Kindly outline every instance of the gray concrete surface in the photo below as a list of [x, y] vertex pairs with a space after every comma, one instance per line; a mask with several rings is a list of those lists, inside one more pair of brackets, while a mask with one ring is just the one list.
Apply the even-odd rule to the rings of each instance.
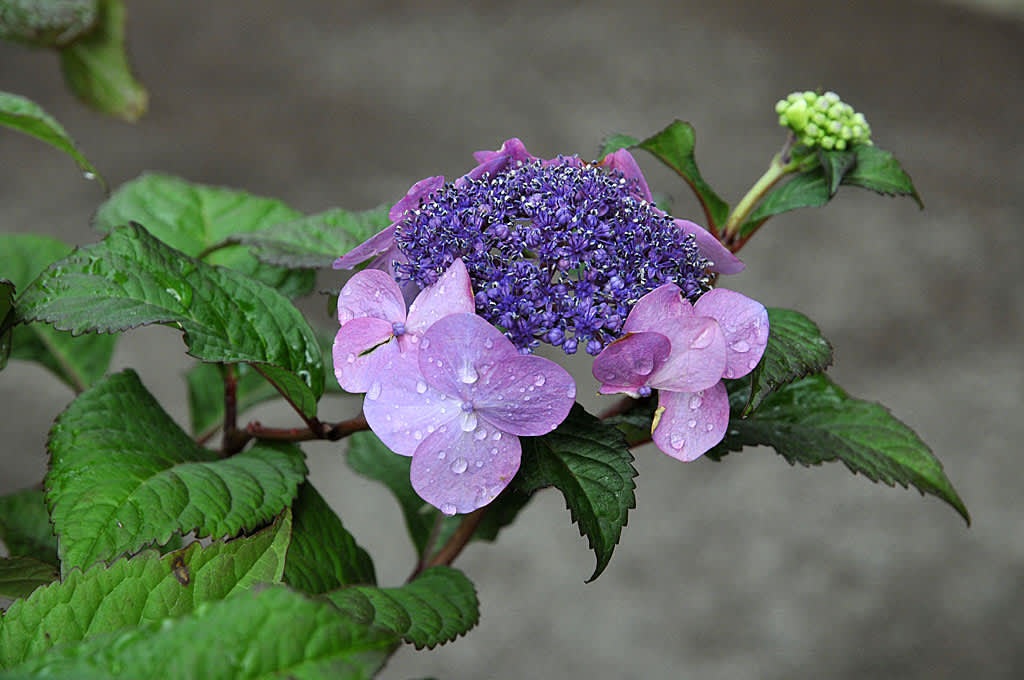
[[[138, 71], [152, 92], [151, 114], [134, 128], [85, 111], [62, 88], [54, 56], [0, 44], [0, 88], [30, 96], [59, 118], [115, 186], [150, 168], [275, 196], [309, 213], [337, 205], [358, 209], [397, 199], [411, 182], [429, 174], [464, 172], [472, 153], [518, 135], [537, 154], [594, 154], [600, 137], [615, 130], [643, 136], [679, 116], [695, 124], [703, 173], [734, 202], [783, 142], [771, 106], [793, 89], [832, 88], [869, 117], [878, 144], [895, 152], [912, 175], [928, 207], [847, 189], [827, 208], [778, 217], [742, 252], [749, 269], [726, 283], [772, 305], [799, 308], [818, 322], [837, 348], [833, 376], [855, 395], [886, 403], [932, 445], [974, 515], [969, 530], [942, 502], [854, 477], [843, 468], [793, 469], [769, 450], [750, 450], [721, 463], [678, 464], [650, 448], [638, 451], [639, 501], [606, 576], [585, 586], [593, 561], [556, 492], [543, 493], [496, 545], [470, 547], [458, 562], [479, 587], [484, 620], [466, 639], [431, 652], [401, 651], [382, 678], [1012, 678], [1024, 675], [1024, 591], [1022, 361], [1022, 122], [1024, 118], [1024, 25], [947, 6], [874, 0], [850, 3], [700, 1], [458, 4], [381, 2], [368, 6], [328, 2], [257, 3], [130, 3], [130, 35]], [[104, 195], [65, 158], [32, 140], [0, 130], [0, 230], [49, 233], [79, 244], [97, 240], [88, 219]], [[71, 395], [38, 368], [13, 363], [0, 377], [0, 492], [36, 483], [45, 470], [44, 432]], [[315, 480], [376, 559], [383, 583], [403, 580], [411, 563], [395, 507], [384, 492], [346, 471], [337, 444], [307, 446]], [[117, 351], [115, 367], [136, 366], [150, 389], [184, 422], [183, 347], [175, 332], [155, 327], [127, 334]], [[653, 187], [676, 196], [679, 215], [698, 216], [686, 190], [650, 158], [641, 159]], [[328, 417], [351, 413], [358, 403], [343, 399], [327, 404]], [[291, 422], [288, 412], [271, 408], [259, 412], [264, 421]]]

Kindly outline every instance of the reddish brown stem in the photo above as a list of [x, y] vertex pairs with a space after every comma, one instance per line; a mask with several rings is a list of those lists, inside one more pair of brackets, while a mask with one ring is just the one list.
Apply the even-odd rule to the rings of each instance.
[[237, 427], [237, 370], [235, 365], [228, 364], [223, 367], [224, 397], [224, 411], [223, 434], [221, 450], [221, 457], [227, 457], [237, 450], [233, 449], [239, 438]]
[[450, 565], [468, 544], [483, 518], [488, 506], [484, 506], [464, 516], [460, 524], [450, 538], [433, 556], [421, 561], [409, 578], [410, 582], [425, 569], [433, 566]]

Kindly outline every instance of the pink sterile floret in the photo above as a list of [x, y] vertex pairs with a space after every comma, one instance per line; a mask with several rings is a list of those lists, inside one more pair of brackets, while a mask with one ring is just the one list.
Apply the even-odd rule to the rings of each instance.
[[706, 293], [693, 305], [681, 297], [680, 290], [675, 284], [666, 284], [642, 297], [630, 312], [623, 327], [627, 334], [606, 347], [594, 360], [593, 375], [601, 382], [600, 393], [624, 393], [637, 397], [659, 389], [659, 404], [652, 426], [652, 437], [657, 446], [668, 455], [684, 461], [694, 460], [721, 441], [725, 434], [729, 417], [728, 397], [722, 378], [740, 378], [756, 367], [765, 349], [769, 333], [767, 312], [761, 304], [734, 291], [714, 289]]
[[402, 292], [393, 278], [381, 270], [367, 269], [353, 275], [340, 292], [338, 300], [338, 318], [341, 325], [333, 345], [335, 375], [341, 387], [350, 392], [367, 392], [374, 377], [393, 355], [409, 351], [434, 322], [450, 314], [472, 312], [475, 305], [469, 277], [461, 259], [456, 259], [436, 283], [421, 291], [410, 307], [407, 315]]
[[422, 498], [447, 514], [468, 513], [491, 502], [509, 483], [519, 469], [521, 452], [519, 436], [538, 436], [551, 431], [565, 419], [575, 399], [575, 384], [566, 370], [546, 358], [521, 354], [500, 331], [473, 313], [447, 315], [432, 325], [419, 340], [417, 352], [393, 352], [369, 386], [364, 403], [364, 414], [373, 432], [394, 452], [412, 457], [411, 476], [412, 486]]

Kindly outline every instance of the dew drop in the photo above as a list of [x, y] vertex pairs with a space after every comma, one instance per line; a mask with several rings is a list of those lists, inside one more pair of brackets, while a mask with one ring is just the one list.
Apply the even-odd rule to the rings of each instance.
[[423, 436], [423, 434], [421, 430], [418, 430], [414, 431], [413, 436], [417, 441], [422, 440]]
[[442, 503], [439, 509], [442, 513], [446, 515], [454, 515], [456, 511], [456, 505], [449, 503]]
[[349, 365], [354, 363], [356, 359], [356, 355], [353, 353], [349, 353], [347, 357], [346, 356], [346, 361]]
[[673, 432], [670, 437], [670, 445], [673, 449], [677, 450], [681, 450], [685, 447], [686, 441], [685, 437], [681, 433]]
[[483, 467], [484, 463], [483, 460], [478, 460], [474, 463], [475, 467], [479, 468]]
[[378, 399], [381, 393], [382, 389], [381, 383], [378, 381], [374, 381], [366, 395], [366, 398], [372, 401]]
[[435, 426], [431, 425], [428, 425], [426, 429], [428, 433], [432, 433], [436, 430]]
[[750, 346], [745, 340], [740, 340], [732, 344], [731, 348], [738, 353], [744, 353], [749, 352]]
[[422, 380], [418, 380], [416, 386], [416, 392], [420, 394], [426, 393], [427, 388], [427, 384]]
[[487, 338], [484, 342], [484, 344], [485, 348], [489, 349], [493, 348], [494, 343], [492, 342], [494, 341], [489, 338]]
[[697, 423], [696, 419], [692, 419], [687, 422], [687, 427], [691, 429], [695, 428]]
[[546, 381], [545, 375], [539, 374], [535, 376], [533, 385], [540, 387], [544, 385]]
[[479, 428], [475, 431], [473, 436], [475, 440], [483, 440], [487, 438], [487, 434], [486, 430], [482, 428]]
[[465, 472], [468, 467], [468, 463], [466, 459], [462, 457], [459, 457], [452, 462], [450, 466], [451, 471], [455, 474], [461, 474]]
[[644, 356], [637, 359], [634, 367], [637, 374], [644, 376], [649, 375], [653, 370], [654, 366], [654, 362], [652, 358], [648, 356]]
[[474, 366], [470, 362], [465, 362], [459, 372], [459, 379], [465, 384], [473, 384], [480, 378]]
[[490, 455], [494, 456], [498, 454], [499, 450], [495, 447], [490, 449]]
[[690, 410], [696, 410], [700, 408], [702, 404], [702, 396], [695, 394], [690, 399], [688, 403]]
[[752, 370], [757, 367], [758, 361], [753, 359], [748, 362], [748, 367]]
[[96, 178], [96, 174], [90, 171], [87, 171], [83, 172], [83, 178], [87, 180], [95, 180]]
[[724, 374], [723, 374], [725, 378], [730, 378], [730, 379], [734, 377], [735, 373], [732, 368], [727, 368], [724, 372]]
[[531, 399], [532, 398], [528, 395], [526, 395], [523, 397], [523, 401], [525, 402], [529, 402]]
[[714, 425], [711, 423], [709, 423], [705, 425], [705, 430], [709, 432], [710, 432], [714, 429]]
[[465, 432], [471, 432], [477, 429], [478, 419], [475, 413], [464, 413], [460, 421], [461, 429]]
[[496, 431], [492, 434], [491, 438], [492, 440], [497, 441], [501, 439], [502, 434], [503, 433]]
[[446, 457], [446, 452], [442, 451], [440, 453], [439, 451], [438, 456], [437, 455], [438, 460], [444, 460]]
[[426, 349], [429, 348], [430, 343], [428, 338], [424, 337], [419, 340], [421, 350], [422, 349]]
[[694, 349], [702, 349], [707, 347], [711, 344], [714, 335], [712, 327], [708, 327], [690, 342], [690, 347]]

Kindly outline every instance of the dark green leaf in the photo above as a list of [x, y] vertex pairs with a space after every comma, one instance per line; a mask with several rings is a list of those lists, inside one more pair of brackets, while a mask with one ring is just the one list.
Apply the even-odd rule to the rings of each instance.
[[67, 85], [83, 102], [99, 111], [115, 116], [130, 122], [135, 122], [145, 113], [148, 102], [148, 95], [145, 89], [134, 77], [128, 59], [125, 41], [125, 17], [124, 4], [119, 0], [99, 0], [99, 16], [95, 29], [62, 49], [60, 53], [62, 69]]
[[153, 549], [129, 559], [121, 559], [108, 566], [96, 565], [86, 571], [72, 570], [62, 582], [34, 592], [30, 597], [11, 606], [0, 627], [0, 667], [9, 667], [41, 654], [52, 647], [77, 642], [107, 633], [161, 622], [169, 617], [180, 617], [193, 611], [203, 603], [217, 601], [248, 591], [254, 584], [281, 581], [291, 532], [291, 520], [287, 513], [272, 525], [252, 536], [228, 541], [216, 541], [206, 547], [195, 541], [184, 549], [162, 556]]
[[48, 503], [60, 545], [62, 572], [136, 551], [146, 545], [167, 543], [173, 533], [195, 531], [197, 536], [230, 536], [263, 524], [292, 502], [306, 473], [302, 452], [296, 446], [261, 443], [229, 458], [219, 459], [216, 453], [197, 445], [161, 408], [130, 369], [109, 377], [78, 397], [58, 419], [50, 434], [51, 465], [46, 481]]
[[616, 133], [609, 135], [603, 140], [598, 154], [598, 158], [602, 158], [620, 149], [624, 148], [629, 149], [638, 146], [642, 141], [638, 139], [627, 135]]
[[596, 579], [606, 567], [627, 521], [628, 510], [636, 507], [633, 478], [638, 474], [632, 465], [633, 457], [623, 434], [616, 428], [597, 419], [577, 404], [563, 423], [552, 432], [544, 436], [522, 438], [523, 460], [514, 484], [523, 492], [530, 493], [542, 487], [555, 486], [563, 493], [574, 522], [579, 524], [581, 535], [586, 536], [597, 557], [597, 565], [589, 581]]
[[650, 441], [652, 436], [651, 426], [658, 400], [657, 393], [645, 397], [637, 399], [630, 399], [625, 408], [619, 409], [616, 414], [602, 419], [604, 423], [616, 426], [625, 436], [630, 447]]
[[57, 539], [53, 532], [42, 490], [27, 489], [0, 497], [0, 538], [6, 546], [10, 556], [25, 556], [54, 565], [58, 564], [57, 553]]
[[755, 209], [750, 216], [739, 228], [739, 237], [746, 237], [770, 217], [791, 210], [807, 207], [818, 207], [826, 204], [830, 197], [824, 170], [820, 166], [799, 174], [771, 191]]
[[339, 518], [309, 481], [300, 486], [297, 498], [292, 507], [294, 522], [292, 541], [289, 547], [284, 575], [284, 581], [296, 588], [312, 594], [321, 594], [345, 585], [360, 584], [376, 584], [376, 579], [372, 560], [366, 551], [356, 543]]
[[857, 155], [857, 162], [855, 167], [843, 177], [843, 183], [868, 189], [885, 195], [904, 195], [911, 196], [923, 210], [924, 206], [910, 178], [892, 154], [874, 146], [859, 145], [855, 148]]
[[829, 196], [834, 196], [843, 178], [857, 163], [857, 153], [853, 150], [829, 150], [819, 149], [818, 156], [820, 164], [825, 173]]
[[[0, 598], [9, 598], [14, 599], [26, 597], [41, 586], [48, 584], [58, 579], [57, 566], [28, 557], [12, 557], [10, 558], [0, 558]], [[0, 629], [0, 640], [2, 640], [2, 629]]]
[[729, 205], [718, 196], [704, 180], [698, 169], [695, 158], [695, 149], [696, 137], [694, 128], [687, 122], [676, 120], [663, 130], [639, 143], [635, 147], [647, 150], [682, 177], [695, 193], [703, 208], [710, 227], [717, 227], [723, 225], [729, 213]]
[[[224, 412], [224, 367], [219, 364], [199, 363], [186, 374], [191, 428], [194, 435], [201, 438], [211, 434], [223, 424]], [[250, 366], [246, 364], [237, 364], [236, 402], [237, 414], [241, 414], [250, 408], [281, 396], [272, 384]]]
[[[156, 237], [168, 245], [194, 257], [198, 257], [237, 233], [259, 231], [278, 224], [298, 219], [303, 215], [277, 200], [254, 196], [242, 191], [191, 183], [176, 177], [157, 174], [145, 174], [123, 185], [99, 208], [94, 219], [95, 227], [106, 232], [132, 221], [140, 222]], [[276, 289], [288, 298], [308, 294], [314, 285], [315, 273], [311, 270], [289, 270], [260, 263], [242, 246], [235, 245], [210, 252], [201, 259], [207, 262], [238, 270]]]
[[368, 680], [376, 675], [399, 642], [393, 631], [357, 622], [324, 599], [313, 599], [282, 586], [271, 586], [264, 589], [201, 605], [184, 617], [149, 623], [134, 629], [101, 635], [79, 643], [59, 646], [12, 669], [7, 677], [24, 678], [38, 676], [79, 680], [96, 680], [117, 677], [155, 677], [165, 680], [222, 680], [321, 679]]
[[460, 572], [452, 568], [440, 566], [427, 569], [413, 581], [401, 587], [387, 588], [356, 586], [328, 593], [326, 597], [354, 619], [366, 624], [391, 630], [419, 649], [425, 647], [431, 648], [454, 640], [469, 631], [479, 621], [479, 604], [473, 584]]
[[744, 418], [756, 409], [765, 397], [785, 384], [793, 382], [808, 375], [823, 372], [832, 362], [832, 347], [812, 321], [797, 311], [775, 308], [768, 308], [770, 334], [763, 358], [751, 374], [751, 388], [750, 400], [743, 410]]
[[[96, 382], [107, 372], [116, 342], [116, 336], [96, 334], [73, 335], [40, 323], [14, 327], [12, 339], [13, 347], [11, 358], [39, 362], [73, 390], [80, 392]], [[20, 290], [24, 290], [49, 264], [68, 255], [73, 250], [70, 246], [50, 237], [31, 234], [0, 234], [0, 273], [10, 278]]]
[[248, 246], [253, 255], [265, 263], [291, 268], [330, 268], [336, 259], [390, 224], [387, 206], [356, 214], [339, 208], [319, 214], [276, 225], [264, 230], [242, 233], [233, 236], [228, 239]]
[[56, 47], [65, 45], [92, 29], [97, 19], [98, 0], [0, 0], [0, 40], [9, 40], [27, 43], [39, 47]]
[[731, 451], [737, 451], [746, 446], [766, 445], [772, 447], [790, 462], [808, 466], [838, 460], [842, 461], [851, 471], [888, 485], [914, 486], [923, 493], [933, 494], [948, 503], [970, 523], [967, 510], [946, 476], [941, 465], [924, 442], [907, 426], [895, 418], [881, 405], [852, 398], [822, 373], [784, 386], [764, 399], [759, 409], [747, 419], [737, 417], [750, 396], [745, 381], [729, 381], [732, 416], [725, 439], [706, 455], [717, 460]]
[[118, 332], [141, 325], [160, 323], [182, 329], [191, 355], [208, 362], [249, 363], [272, 382], [305, 416], [312, 417], [324, 384], [323, 363], [317, 338], [295, 306], [275, 291], [235, 271], [210, 266], [165, 246], [137, 223], [112, 231], [103, 242], [79, 250], [48, 268], [20, 297], [16, 308], [20, 321], [43, 321], [73, 332]]
[[78, 164], [87, 178], [99, 178], [99, 174], [93, 166], [80, 152], [71, 138], [60, 124], [40, 107], [29, 99], [13, 94], [0, 91], [0, 125], [6, 126], [32, 136], [70, 155]]

